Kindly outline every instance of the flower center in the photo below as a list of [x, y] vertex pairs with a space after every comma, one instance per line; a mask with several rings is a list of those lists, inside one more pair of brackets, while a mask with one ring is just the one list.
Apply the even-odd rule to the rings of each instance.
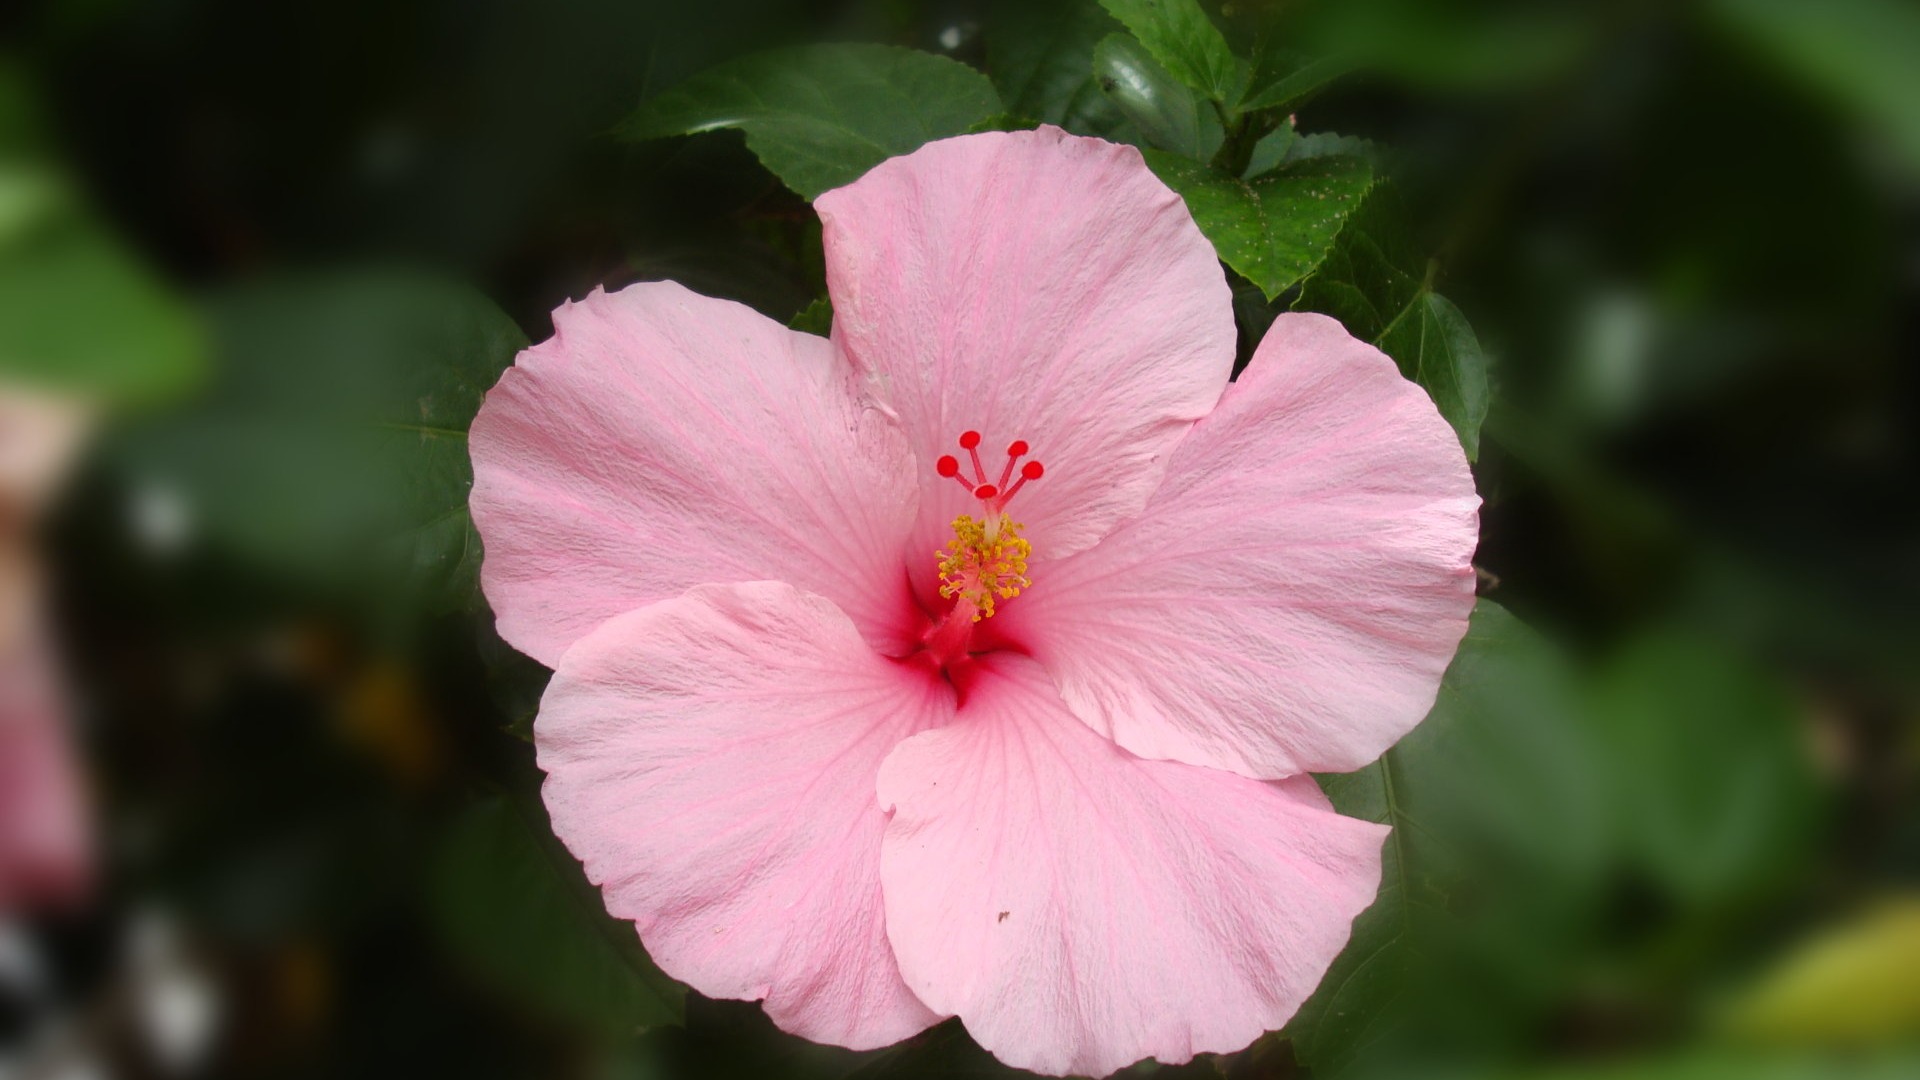
[[977, 431], [965, 431], [957, 441], [970, 458], [974, 480], [961, 476], [959, 459], [947, 454], [936, 461], [936, 472], [959, 483], [981, 504], [980, 516], [962, 515], [953, 521], [954, 537], [945, 550], [938, 552], [942, 596], [956, 600], [955, 614], [976, 622], [994, 614], [997, 600], [1011, 599], [1031, 583], [1025, 574], [1031, 544], [1020, 535], [1022, 527], [1008, 516], [1005, 508], [1024, 485], [1043, 476], [1045, 467], [1035, 459], [1019, 464], [1030, 448], [1024, 440], [1016, 440], [1007, 447], [1007, 459], [997, 482], [989, 482], [978, 452], [981, 436]]

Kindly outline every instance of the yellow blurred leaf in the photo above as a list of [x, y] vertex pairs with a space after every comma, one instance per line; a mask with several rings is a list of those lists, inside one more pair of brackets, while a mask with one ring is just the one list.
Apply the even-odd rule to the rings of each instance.
[[1883, 1042], [1920, 1033], [1920, 925], [1920, 895], [1885, 902], [1862, 917], [1826, 931], [1796, 949], [1732, 1004], [1723, 1021], [1725, 1033], [1737, 1039], [1756, 1042], [1843, 1043]]

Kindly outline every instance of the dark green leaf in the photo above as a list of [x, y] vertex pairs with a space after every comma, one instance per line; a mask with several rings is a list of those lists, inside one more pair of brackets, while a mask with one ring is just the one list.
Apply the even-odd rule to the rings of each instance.
[[1256, 177], [1272, 169], [1284, 160], [1297, 138], [1297, 132], [1289, 121], [1284, 122], [1257, 142], [1250, 156], [1244, 175], [1249, 178]]
[[1403, 373], [1428, 391], [1440, 412], [1457, 433], [1470, 461], [1477, 458], [1480, 431], [1490, 400], [1487, 361], [1470, 326], [1456, 307], [1433, 291], [1428, 271], [1408, 251], [1405, 225], [1386, 192], [1372, 196], [1339, 237], [1319, 269], [1305, 282], [1294, 309], [1316, 311], [1337, 317], [1352, 334], [1379, 347], [1396, 361]]
[[1263, 290], [1269, 300], [1313, 271], [1327, 255], [1346, 220], [1372, 183], [1372, 169], [1363, 159], [1334, 157], [1315, 159], [1280, 166], [1250, 181], [1230, 177], [1192, 160], [1149, 151], [1147, 161], [1159, 177], [1184, 198], [1197, 224], [1212, 242], [1224, 262]]
[[1708, 6], [1723, 25], [1761, 49], [1791, 71], [1886, 134], [1913, 169], [1920, 169], [1920, 46], [1920, 8], [1902, 0], [1717, 0]]
[[533, 739], [533, 728], [542, 698], [552, 676], [551, 670], [513, 648], [497, 635], [492, 617], [476, 619], [477, 652], [484, 667], [487, 693], [503, 720], [503, 730], [514, 737], [530, 743]]
[[929, 141], [961, 134], [1003, 109], [989, 79], [955, 60], [890, 46], [845, 44], [796, 47], [757, 54], [721, 64], [643, 103], [620, 129], [625, 138], [648, 139], [734, 128], [744, 132], [749, 148], [788, 186], [808, 199], [855, 179], [886, 158], [907, 153]]
[[433, 906], [439, 933], [450, 949], [498, 991], [556, 1020], [615, 1037], [682, 1020], [684, 991], [646, 958], [633, 925], [611, 918], [573, 860], [546, 833], [544, 814], [536, 822], [522, 816], [539, 813], [496, 797], [475, 805], [456, 822], [435, 864]]
[[1288, 162], [1315, 158], [1341, 156], [1362, 158], [1375, 165], [1377, 171], [1381, 166], [1381, 156], [1379, 147], [1371, 141], [1363, 138], [1327, 132], [1319, 132], [1298, 136], [1288, 145], [1284, 158]]
[[1208, 159], [1219, 146], [1223, 135], [1218, 120], [1209, 106], [1152, 59], [1139, 42], [1124, 34], [1114, 34], [1102, 40], [1095, 50], [1093, 70], [1100, 89], [1151, 145], [1190, 158]]
[[1215, 101], [1230, 104], [1238, 98], [1243, 77], [1239, 61], [1234, 57], [1223, 35], [1195, 0], [1102, 0], [1103, 6], [1135, 36], [1148, 52], [1178, 80]]
[[1336, 317], [1353, 335], [1371, 341], [1379, 338], [1402, 313], [1413, 304], [1423, 290], [1424, 265], [1407, 242], [1407, 228], [1389, 189], [1384, 187], [1372, 195], [1355, 215], [1320, 269], [1306, 281], [1295, 309], [1316, 311]]
[[[1034, 1074], [1002, 1063], [974, 1042], [958, 1019], [950, 1019], [908, 1040], [880, 1051], [840, 1080], [1029, 1080]], [[1204, 1054], [1186, 1065], [1166, 1066], [1149, 1060], [1113, 1073], [1112, 1080], [1220, 1080], [1226, 1074], [1218, 1059], [1210, 1060]]]
[[1032, 130], [1039, 126], [1039, 122], [1031, 117], [1003, 111], [982, 119], [969, 127], [966, 133], [1021, 131]]
[[[1407, 856], [1396, 849], [1397, 840], [1389, 838], [1380, 891], [1373, 906], [1355, 920], [1349, 943], [1327, 972], [1317, 990], [1288, 1023], [1286, 1032], [1293, 1043], [1296, 1058], [1319, 1075], [1336, 1076], [1404, 1023], [1405, 995], [1427, 961], [1420, 942], [1444, 932], [1435, 926], [1446, 922], [1445, 897], [1420, 881], [1406, 877]], [[1381, 806], [1377, 820], [1400, 821], [1403, 813], [1392, 799], [1385, 764], [1374, 767], [1380, 777], [1370, 783]], [[1357, 795], [1349, 790], [1341, 800], [1352, 806]]]
[[407, 274], [317, 275], [260, 283], [230, 292], [213, 307], [222, 368], [205, 401], [127, 432], [116, 455], [133, 486], [177, 499], [199, 540], [297, 583], [364, 598], [388, 614], [476, 608], [480, 545], [466, 508], [472, 477], [465, 432], [487, 391], [526, 341], [515, 324], [483, 297], [464, 287]]
[[1093, 74], [1094, 52], [1100, 41], [1121, 28], [1094, 0], [999, 0], [989, 10], [985, 38], [988, 71], [1009, 111], [1079, 133], [1115, 137], [1125, 120], [1115, 104], [1102, 92]]
[[1267, 109], [1294, 110], [1328, 84], [1351, 71], [1354, 65], [1341, 57], [1313, 57], [1281, 49], [1264, 49], [1257, 59], [1247, 92], [1239, 107], [1244, 111]]
[[809, 303], [807, 307], [795, 315], [788, 323], [790, 329], [825, 337], [830, 335], [833, 315], [831, 298], [818, 298]]
[[949, 1020], [909, 1040], [887, 1049], [846, 1076], [845, 1080], [971, 1080], [978, 1078], [1014, 1078], [1029, 1075], [1002, 1064], [974, 1043], [958, 1020]]
[[1424, 290], [1378, 340], [1380, 348], [1399, 362], [1407, 376], [1429, 391], [1441, 413], [1455, 429], [1470, 460], [1477, 458], [1479, 431], [1486, 415], [1490, 395], [1485, 357], [1469, 324], [1453, 303], [1430, 290]]
[[1341, 813], [1390, 824], [1379, 900], [1356, 921], [1351, 942], [1288, 1028], [1300, 1060], [1321, 1075], [1334, 1075], [1393, 1041], [1417, 1004], [1453, 1038], [1465, 1038], [1467, 1028], [1524, 1012], [1563, 968], [1556, 949], [1586, 924], [1594, 879], [1604, 866], [1607, 849], [1599, 811], [1601, 792], [1589, 773], [1593, 745], [1575, 707], [1570, 674], [1558, 652], [1500, 607], [1482, 600], [1427, 719], [1375, 764], [1354, 773], [1321, 778], [1324, 788]]

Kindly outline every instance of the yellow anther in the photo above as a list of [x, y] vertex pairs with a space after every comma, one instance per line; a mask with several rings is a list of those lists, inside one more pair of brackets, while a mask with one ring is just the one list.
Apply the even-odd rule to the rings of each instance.
[[954, 538], [946, 550], [938, 552], [941, 581], [940, 594], [947, 598], [960, 597], [975, 606], [974, 621], [994, 615], [996, 599], [1010, 599], [1031, 584], [1026, 576], [1026, 562], [1031, 550], [1029, 542], [1020, 536], [1021, 526], [1001, 516], [993, 523], [999, 527], [990, 529], [986, 523], [963, 514], [953, 521]]

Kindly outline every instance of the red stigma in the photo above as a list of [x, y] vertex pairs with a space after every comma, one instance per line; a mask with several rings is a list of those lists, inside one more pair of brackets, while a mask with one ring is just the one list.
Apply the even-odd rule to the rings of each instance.
[[969, 430], [961, 433], [957, 443], [967, 453], [972, 469], [972, 480], [962, 475], [960, 459], [952, 455], [943, 455], [935, 461], [937, 475], [955, 480], [975, 498], [990, 505], [987, 509], [995, 513], [1003, 511], [1006, 504], [1025, 483], [1041, 478], [1045, 468], [1037, 461], [1029, 461], [1022, 465], [1019, 460], [1030, 451], [1029, 443], [1024, 440], [1014, 440], [1007, 447], [1007, 460], [997, 482], [989, 481], [978, 452], [983, 436], [977, 431]]

